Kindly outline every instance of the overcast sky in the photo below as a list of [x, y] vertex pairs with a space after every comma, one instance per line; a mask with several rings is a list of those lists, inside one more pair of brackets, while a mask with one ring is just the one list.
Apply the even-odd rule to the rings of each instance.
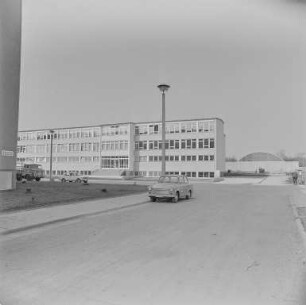
[[167, 119], [186, 119], [212, 117], [223, 118], [225, 125], [227, 156], [241, 157], [249, 152], [262, 151], [277, 152], [283, 148], [290, 154], [306, 151], [306, 2], [297, 0], [133, 0], [23, 0], [23, 25], [21, 90], [19, 130], [90, 125], [109, 123], [153, 121], [161, 119], [161, 95], [156, 86], [162, 82], [172, 85], [166, 97]]

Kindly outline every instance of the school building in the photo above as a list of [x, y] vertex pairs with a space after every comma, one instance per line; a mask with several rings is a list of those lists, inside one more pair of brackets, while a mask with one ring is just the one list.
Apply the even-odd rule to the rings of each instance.
[[[162, 123], [158, 122], [153, 122], [106, 124], [101, 125], [65, 128], [53, 128], [52, 151], [52, 175], [60, 175], [66, 172], [72, 172], [82, 175], [102, 176], [106, 177], [115, 176], [133, 176], [156, 177], [160, 175], [161, 171]], [[166, 173], [183, 174], [189, 177], [203, 179], [218, 177], [225, 171], [225, 144], [224, 123], [222, 119], [215, 118], [166, 121]], [[42, 165], [46, 175], [49, 175], [51, 144], [51, 134], [49, 129], [43, 130], [27, 130], [18, 132], [17, 165], [28, 163], [37, 163]]]

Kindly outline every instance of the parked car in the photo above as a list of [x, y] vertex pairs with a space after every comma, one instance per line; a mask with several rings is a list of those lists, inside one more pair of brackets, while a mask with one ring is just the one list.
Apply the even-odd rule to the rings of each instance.
[[170, 200], [175, 203], [182, 198], [188, 199], [192, 197], [193, 193], [193, 186], [189, 182], [187, 177], [183, 175], [164, 175], [159, 178], [157, 183], [152, 185], [148, 187], [148, 195], [151, 201], [154, 202], [158, 199], [166, 199]]
[[21, 166], [17, 166], [16, 171], [16, 177], [17, 181], [22, 181], [20, 180], [25, 179], [28, 181], [37, 180], [35, 181], [40, 181], [44, 176], [44, 172], [41, 165], [39, 164], [25, 164]]
[[58, 176], [58, 179], [62, 182], [69, 182], [82, 183], [80, 182], [87, 183], [88, 181], [88, 177], [84, 176], [80, 176], [76, 174], [72, 173], [68, 173], [61, 176]]

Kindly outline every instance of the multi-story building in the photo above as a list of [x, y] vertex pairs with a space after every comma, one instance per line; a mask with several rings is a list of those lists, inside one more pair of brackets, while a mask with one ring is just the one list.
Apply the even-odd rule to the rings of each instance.
[[[52, 167], [54, 175], [59, 175], [65, 172], [75, 172], [86, 175], [117, 176], [127, 174], [150, 177], [159, 176], [161, 171], [161, 165], [162, 129], [161, 122], [143, 122], [141, 123], [128, 123], [108, 124], [96, 126], [61, 128], [54, 128], [52, 147]], [[166, 169], [167, 173], [183, 174], [193, 178], [211, 178], [219, 176], [225, 169], [225, 146], [224, 123], [220, 118], [210, 118], [208, 119], [178, 120], [166, 122]], [[18, 140], [17, 163], [40, 163], [48, 176], [50, 165], [51, 137], [50, 130], [31, 130], [19, 132]]]

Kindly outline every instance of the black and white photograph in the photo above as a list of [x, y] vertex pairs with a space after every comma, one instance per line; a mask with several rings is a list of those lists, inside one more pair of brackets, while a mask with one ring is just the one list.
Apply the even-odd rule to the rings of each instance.
[[306, 0], [0, 0], [0, 305], [306, 305]]

